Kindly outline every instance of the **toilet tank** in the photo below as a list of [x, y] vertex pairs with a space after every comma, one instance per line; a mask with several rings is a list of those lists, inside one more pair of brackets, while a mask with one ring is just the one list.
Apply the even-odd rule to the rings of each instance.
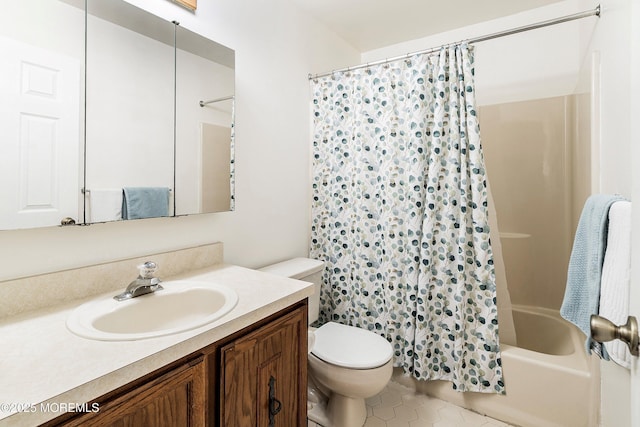
[[324, 269], [324, 262], [317, 260], [306, 258], [296, 258], [263, 267], [258, 270], [261, 271], [281, 276], [309, 282], [314, 284], [314, 292], [309, 298], [309, 312], [308, 316], [309, 324], [313, 323], [318, 319], [319, 311], [320, 288], [322, 281], [322, 273]]

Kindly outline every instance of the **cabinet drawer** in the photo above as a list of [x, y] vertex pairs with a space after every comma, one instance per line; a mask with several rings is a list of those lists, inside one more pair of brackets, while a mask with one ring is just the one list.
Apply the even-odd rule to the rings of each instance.
[[62, 425], [66, 427], [79, 426], [85, 427], [96, 426], [130, 427], [147, 426], [180, 427], [193, 427], [205, 425], [205, 365], [201, 357], [194, 361], [180, 366], [155, 379], [138, 386], [132, 390], [104, 402], [99, 402], [99, 412], [84, 414], [58, 425]]

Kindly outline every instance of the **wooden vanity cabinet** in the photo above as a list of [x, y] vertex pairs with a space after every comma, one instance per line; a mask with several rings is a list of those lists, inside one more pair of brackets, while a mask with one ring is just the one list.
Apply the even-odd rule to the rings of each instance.
[[181, 365], [124, 393], [100, 403], [98, 411], [85, 413], [60, 425], [89, 427], [94, 426], [117, 427], [160, 426], [167, 427], [200, 426], [204, 425], [205, 409], [205, 386], [206, 376], [204, 358], [201, 356], [196, 359]]
[[95, 400], [100, 411], [80, 414], [65, 414], [44, 424], [44, 426], [193, 427], [207, 426], [218, 427], [289, 427], [306, 425], [307, 379], [307, 302], [304, 300], [167, 366], [130, 383]]
[[307, 363], [307, 308], [290, 313], [221, 347], [219, 351], [220, 368], [219, 387], [219, 408], [217, 416], [221, 426], [229, 427], [234, 426], [281, 426], [285, 427], [306, 425]]

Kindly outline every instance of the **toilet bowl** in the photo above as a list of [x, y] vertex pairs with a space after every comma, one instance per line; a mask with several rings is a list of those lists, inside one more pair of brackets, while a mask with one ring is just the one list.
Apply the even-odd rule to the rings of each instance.
[[[308, 363], [309, 391], [308, 418], [326, 427], [361, 427], [366, 419], [365, 399], [374, 396], [384, 389], [392, 374], [392, 347], [387, 340], [375, 333], [356, 327], [332, 322], [328, 322], [318, 328], [309, 328], [309, 350]], [[317, 320], [319, 312], [319, 299], [321, 276], [324, 266], [324, 262], [303, 258], [298, 258], [265, 267], [261, 271], [315, 283], [314, 293], [309, 299], [309, 325]]]
[[355, 327], [332, 322], [328, 322], [314, 332], [315, 342], [308, 358], [310, 375], [314, 382], [329, 392], [325, 415], [331, 426], [338, 427], [362, 426], [366, 419], [366, 410], [365, 399], [374, 396], [384, 389], [392, 374], [392, 347], [386, 340], [377, 334]]

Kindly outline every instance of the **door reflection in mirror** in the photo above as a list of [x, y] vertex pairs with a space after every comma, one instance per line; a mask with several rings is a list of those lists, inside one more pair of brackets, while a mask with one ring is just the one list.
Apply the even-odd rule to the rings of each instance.
[[3, 4], [3, 24], [0, 29], [0, 131], [2, 135], [0, 159], [0, 229], [16, 229], [60, 225], [63, 218], [79, 219], [82, 215], [79, 193], [81, 185], [83, 102], [82, 92], [84, 53], [84, 11], [63, 2], [46, 0], [25, 0]]

